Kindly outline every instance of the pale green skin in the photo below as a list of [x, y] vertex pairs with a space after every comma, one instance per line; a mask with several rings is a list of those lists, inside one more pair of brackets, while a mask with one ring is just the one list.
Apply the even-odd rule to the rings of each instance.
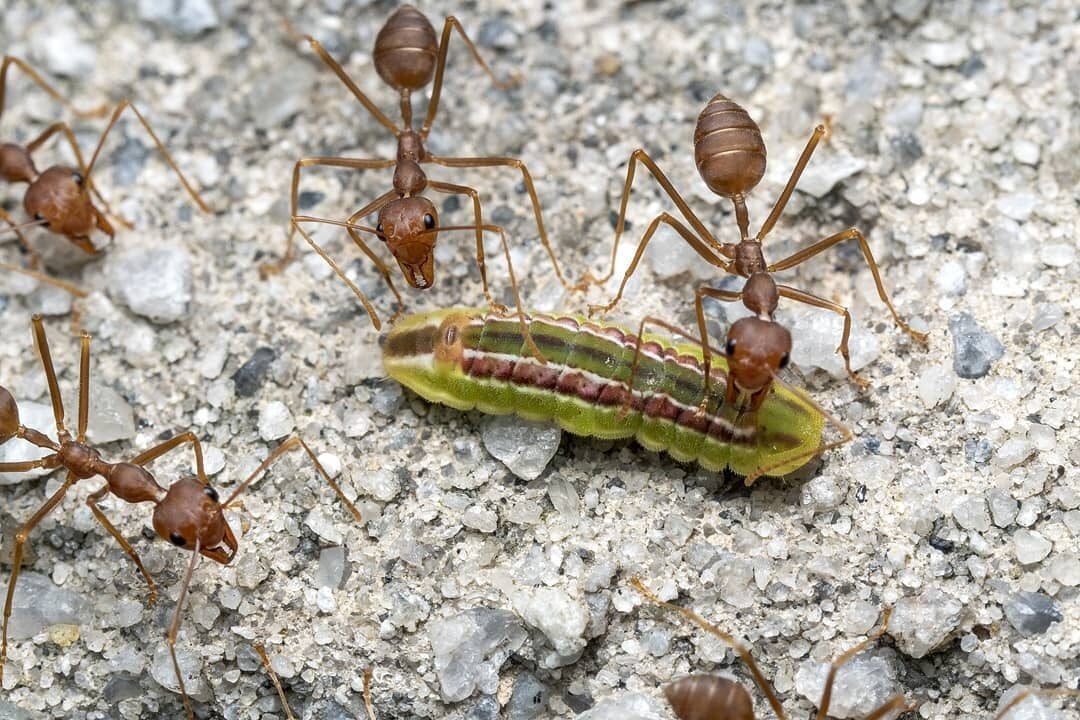
[[[816, 456], [821, 446], [825, 417], [815, 404], [786, 385], [776, 382], [755, 418], [723, 402], [727, 367], [722, 358], [714, 359], [707, 418], [754, 437], [739, 442], [718, 438], [674, 421], [619, 404], [605, 405], [570, 394], [517, 382], [465, 374], [462, 364], [463, 351], [473, 358], [487, 357], [535, 368], [540, 365], [526, 349], [518, 318], [494, 315], [483, 310], [459, 308], [405, 317], [393, 327], [383, 347], [383, 363], [388, 375], [426, 399], [462, 410], [476, 409], [491, 414], [514, 414], [531, 420], [553, 421], [572, 434], [610, 439], [635, 438], [649, 450], [665, 451], [681, 462], [696, 462], [711, 472], [729, 468], [751, 481], [760, 475], [781, 476], [797, 470]], [[630, 378], [634, 333], [610, 324], [597, 323], [578, 316], [531, 314], [526, 322], [551, 371], [585, 371], [593, 381], [624, 383]], [[633, 390], [649, 397], [661, 392], [684, 408], [696, 408], [702, 397], [703, 374], [696, 362], [702, 359], [701, 347], [647, 335], [644, 341], [656, 343], [653, 355], [640, 354]], [[665, 360], [656, 359], [657, 345]], [[452, 327], [453, 342], [446, 341]]]

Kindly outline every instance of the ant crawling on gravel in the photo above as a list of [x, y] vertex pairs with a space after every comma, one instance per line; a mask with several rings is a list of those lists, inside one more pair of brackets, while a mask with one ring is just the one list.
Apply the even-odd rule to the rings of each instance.
[[[177, 547], [191, 552], [166, 639], [188, 718], [194, 718], [175, 651], [187, 592], [199, 560], [204, 557], [226, 566], [237, 553], [237, 540], [223, 513], [265, 470], [287, 452], [302, 448], [321, 477], [334, 491], [359, 523], [362, 516], [319, 462], [311, 448], [300, 437], [292, 436], [270, 452], [263, 462], [223, 500], [205, 475], [201, 441], [191, 432], [183, 432], [148, 449], [128, 461], [109, 462], [86, 440], [89, 412], [90, 336], [84, 332], [81, 337], [78, 418], [74, 437], [66, 425], [65, 411], [42, 319], [35, 315], [32, 321], [34, 343], [44, 369], [57, 432], [56, 442], [40, 430], [21, 424], [17, 404], [11, 392], [0, 385], [0, 444], [20, 439], [50, 452], [36, 460], [0, 463], [0, 472], [23, 472], [37, 468], [66, 470], [66, 479], [17, 532], [11, 557], [12, 570], [7, 589], [0, 646], [0, 682], [7, 658], [8, 624], [12, 612], [14, 593], [24, 557], [24, 549], [32, 531], [59, 506], [72, 486], [79, 481], [99, 477], [106, 482], [85, 500], [98, 521], [130, 557], [148, 584], [150, 604], [156, 600], [158, 588], [134, 548], [106, 516], [99, 503], [110, 494], [127, 503], [151, 503], [153, 532]], [[197, 476], [178, 480], [167, 487], [161, 486], [145, 465], [185, 444], [191, 444]]]

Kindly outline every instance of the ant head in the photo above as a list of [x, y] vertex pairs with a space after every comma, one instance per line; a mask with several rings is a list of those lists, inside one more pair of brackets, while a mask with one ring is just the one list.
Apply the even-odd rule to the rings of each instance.
[[17, 434], [20, 423], [19, 413], [16, 401], [9, 391], [0, 385], [0, 445], [6, 442]]
[[438, 216], [434, 206], [426, 197], [414, 196], [401, 198], [392, 201], [380, 210], [376, 230], [378, 237], [385, 242], [397, 261], [406, 280], [412, 287], [420, 289], [430, 288], [434, 283], [434, 247], [437, 240]]
[[725, 349], [729, 370], [738, 388], [745, 392], [755, 393], [769, 385], [777, 372], [789, 364], [792, 341], [790, 333], [776, 322], [753, 317], [744, 317], [733, 323], [727, 334]]
[[31, 183], [25, 194], [24, 203], [27, 214], [36, 220], [41, 221], [49, 231], [69, 237], [86, 237], [96, 227], [99, 215], [92, 203], [86, 180], [79, 171], [68, 167], [56, 166], [47, 169]]
[[156, 533], [178, 547], [193, 549], [197, 539], [199, 543], [199, 550], [202, 555], [222, 564], [228, 564], [237, 552], [237, 541], [224, 518], [217, 491], [209, 485], [205, 485], [193, 478], [186, 478], [173, 483], [153, 511], [153, 525]]
[[693, 720], [697, 718], [715, 718], [725, 720], [754, 720], [752, 701], [746, 689], [739, 683], [724, 677], [708, 675], [692, 675], [671, 683], [664, 688], [664, 694], [677, 718], [681, 720]]
[[1, 143], [0, 148], [0, 178], [11, 183], [31, 183], [37, 175], [37, 171], [30, 154], [23, 146], [10, 143]]

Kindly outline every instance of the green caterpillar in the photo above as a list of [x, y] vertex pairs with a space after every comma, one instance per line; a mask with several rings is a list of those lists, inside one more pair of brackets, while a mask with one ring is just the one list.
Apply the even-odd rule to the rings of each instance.
[[[821, 444], [826, 413], [810, 399], [778, 381], [756, 414], [724, 400], [727, 367], [722, 358], [715, 359], [706, 413], [697, 410], [704, 391], [701, 347], [647, 335], [642, 341], [631, 393], [628, 388], [638, 334], [618, 326], [569, 315], [530, 314], [524, 320], [479, 309], [458, 308], [403, 317], [392, 329], [383, 346], [383, 364], [388, 375], [428, 400], [463, 410], [476, 408], [491, 414], [515, 414], [531, 420], [552, 420], [572, 434], [610, 439], [634, 437], [649, 450], [666, 451], [679, 461], [696, 462], [711, 472], [730, 468], [751, 483], [760, 475], [781, 476], [800, 468], [819, 453], [840, 443]], [[542, 364], [525, 348], [524, 324], [547, 362]]]

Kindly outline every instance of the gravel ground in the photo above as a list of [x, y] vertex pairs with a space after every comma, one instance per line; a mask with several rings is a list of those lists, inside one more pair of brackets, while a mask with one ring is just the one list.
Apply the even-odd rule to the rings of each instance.
[[[284, 716], [251, 643], [265, 642], [294, 709], [304, 718], [362, 718], [362, 670], [372, 666], [379, 718], [668, 718], [658, 687], [687, 672], [747, 673], [730, 652], [673, 616], [645, 606], [625, 582], [634, 574], [748, 641], [794, 717], [811, 713], [823, 661], [866, 636], [883, 605], [897, 606], [888, 638], [843, 674], [837, 715], [859, 714], [894, 691], [908, 694], [921, 718], [989, 717], [1015, 685], [1076, 686], [1080, 653], [1080, 459], [1076, 245], [1078, 206], [1077, 10], [1068, 3], [819, 2], [786, 9], [737, 3], [479, 2], [423, 7], [435, 23], [454, 11], [499, 74], [521, 72], [523, 84], [507, 93], [493, 88], [456, 39], [431, 150], [446, 155], [513, 154], [529, 163], [562, 261], [573, 276], [604, 266], [629, 152], [643, 145], [723, 239], [735, 239], [728, 203], [709, 194], [693, 168], [692, 129], [698, 112], [716, 91], [738, 99], [760, 123], [771, 153], [768, 175], [750, 199], [751, 220], [760, 224], [815, 123], [828, 114], [833, 130], [766, 246], [772, 259], [853, 224], [867, 233], [900, 312], [932, 335], [924, 349], [896, 330], [855, 247], [839, 249], [792, 273], [790, 282], [851, 306], [858, 325], [852, 348], [872, 388], [863, 394], [837, 372], [835, 324], [815, 313], [785, 309], [797, 346], [791, 377], [855, 431], [856, 439], [789, 481], [761, 481], [751, 489], [634, 446], [544, 433], [533, 439], [516, 424], [431, 406], [381, 377], [378, 336], [349, 293], [311, 252], [265, 283], [256, 268], [282, 251], [291, 165], [305, 153], [389, 157], [394, 142], [305, 47], [290, 40], [282, 20], [319, 37], [392, 117], [397, 104], [370, 64], [374, 35], [394, 6], [382, 2], [248, 3], [237, 0], [150, 0], [110, 3], [9, 0], [0, 11], [0, 46], [40, 67], [83, 104], [133, 97], [216, 209], [205, 217], [186, 199], [136, 123], [122, 122], [94, 178], [117, 211], [135, 224], [92, 262], [36, 235], [56, 273], [89, 289], [81, 322], [94, 335], [95, 431], [109, 458], [121, 459], [189, 427], [205, 442], [215, 485], [231, 489], [293, 428], [321, 452], [366, 516], [357, 525], [300, 455], [280, 461], [229, 516], [242, 544], [233, 566], [205, 562], [196, 572], [179, 644], [199, 717], [268, 718]], [[188, 556], [153, 536], [145, 506], [104, 505], [161, 585], [162, 599], [148, 608], [143, 580], [82, 502], [97, 485], [83, 482], [35, 534], [18, 604], [0, 711], [4, 718], [130, 718], [182, 716], [163, 640]], [[27, 421], [48, 397], [27, 329], [31, 312], [45, 312], [63, 382], [72, 387], [78, 362], [64, 295], [9, 277], [0, 296], [0, 381], [18, 396]], [[480, 188], [488, 217], [512, 230], [514, 260], [529, 305], [580, 312], [586, 299], [562, 296], [538, 243], [527, 199], [513, 170], [433, 171], [431, 176]], [[689, 284], [707, 276], [679, 242], [661, 236], [615, 318], [656, 313], [690, 325]], [[311, 171], [304, 179], [303, 211], [339, 219], [389, 188], [390, 172]], [[480, 304], [482, 296], [467, 234], [442, 239], [435, 290], [407, 293], [410, 310]], [[56, 106], [22, 79], [12, 79], [0, 133], [25, 141], [58, 116]], [[5, 540], [59, 482], [56, 476], [0, 485]], [[388, 318], [393, 298], [337, 232], [317, 233]], [[632, 238], [669, 202], [642, 176], [631, 203]], [[153, 465], [162, 482], [190, 472], [184, 453]], [[1012, 718], [1077, 718], [1077, 709], [1039, 709], [1029, 703]], [[468, 222], [464, 204], [438, 199], [443, 224]], [[78, 121], [78, 138], [92, 148], [102, 121]], [[540, 457], [497, 460], [516, 446], [536, 445]], [[489, 263], [496, 290], [507, 298], [504, 262]], [[720, 332], [737, 314], [717, 307], [711, 317]], [[19, 214], [19, 188], [6, 188], [4, 206]], [[42, 166], [67, 158], [47, 149]]]

